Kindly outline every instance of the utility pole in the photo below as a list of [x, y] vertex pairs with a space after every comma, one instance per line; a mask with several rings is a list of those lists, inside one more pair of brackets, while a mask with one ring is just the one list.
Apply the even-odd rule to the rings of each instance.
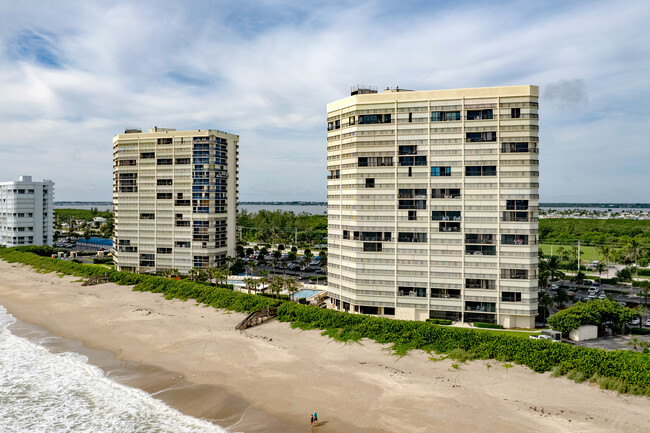
[[581, 265], [580, 257], [580, 240], [578, 240], [577, 258], [577, 263], [578, 267], [577, 269], [579, 273], [580, 271], [580, 263]]

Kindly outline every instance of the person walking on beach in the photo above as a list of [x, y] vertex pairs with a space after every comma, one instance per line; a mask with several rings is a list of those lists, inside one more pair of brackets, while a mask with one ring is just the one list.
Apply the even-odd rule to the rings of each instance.
[[314, 424], [314, 416], [315, 415], [311, 414], [311, 418], [310, 425], [313, 426]]
[[318, 425], [318, 422], [317, 413], [315, 410], [312, 417], [313, 417], [313, 423], [314, 425]]

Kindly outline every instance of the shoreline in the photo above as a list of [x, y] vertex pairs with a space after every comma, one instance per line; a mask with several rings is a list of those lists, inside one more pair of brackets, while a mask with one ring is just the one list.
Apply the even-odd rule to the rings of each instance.
[[[115, 377], [135, 374], [127, 384], [149, 392], [185, 414], [205, 418], [227, 420], [216, 423], [224, 428], [242, 418], [232, 431], [255, 432], [309, 432], [309, 413], [317, 409], [321, 424], [310, 430], [325, 432], [429, 431], [432, 425], [442, 430], [515, 432], [520, 431], [588, 431], [592, 432], [641, 431], [650, 423], [647, 398], [621, 395], [599, 389], [586, 383], [577, 384], [565, 378], [551, 378], [549, 374], [537, 374], [522, 366], [505, 369], [498, 361], [474, 361], [456, 366], [449, 360], [430, 362], [428, 353], [414, 351], [401, 358], [391, 355], [384, 346], [367, 340], [346, 345], [321, 336], [320, 332], [291, 329], [289, 324], [270, 321], [242, 332], [233, 329], [245, 315], [196, 305], [195, 301], [165, 300], [161, 294], [132, 291], [130, 287], [111, 284], [82, 287], [75, 277], [37, 273], [27, 266], [0, 261], [0, 304], [27, 326], [35, 325], [53, 335], [76, 341], [89, 351], [105, 351], [92, 364], [115, 360], [110, 370]], [[186, 381], [182, 388], [170, 391], [171, 376], [180, 376]], [[131, 368], [137, 365], [146, 370], [139, 373]]]

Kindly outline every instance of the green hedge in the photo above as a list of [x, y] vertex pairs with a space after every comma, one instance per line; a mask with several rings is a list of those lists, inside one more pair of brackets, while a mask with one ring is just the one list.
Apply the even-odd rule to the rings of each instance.
[[638, 335], [650, 335], [650, 328], [631, 328], [631, 334]]
[[478, 322], [474, 322], [473, 324], [475, 327], [482, 328], [499, 329], [503, 329], [503, 326], [499, 324], [487, 323]]
[[426, 319], [426, 322], [434, 324], [443, 325], [450, 325], [453, 323], [452, 320], [446, 319], [433, 319], [429, 318], [431, 319]]
[[650, 355], [624, 350], [609, 351], [492, 333], [463, 328], [441, 326], [424, 322], [398, 320], [366, 315], [352, 314], [247, 294], [187, 281], [178, 281], [161, 277], [119, 272], [95, 265], [84, 265], [42, 257], [10, 248], [0, 250], [0, 257], [10, 262], [21, 262], [39, 269], [54, 271], [78, 276], [109, 275], [111, 280], [118, 284], [133, 285], [135, 290], [163, 293], [167, 298], [192, 299], [204, 304], [240, 312], [257, 311], [268, 306], [278, 306], [278, 319], [304, 329], [322, 329], [324, 334], [341, 341], [351, 341], [368, 338], [382, 344], [391, 344], [394, 352], [403, 354], [412, 349], [447, 353], [460, 348], [471, 355], [470, 359], [493, 359], [525, 365], [537, 373], [553, 370], [555, 374], [566, 374], [571, 371], [579, 372], [585, 377], [593, 378], [604, 387], [609, 389], [607, 384], [616, 382], [616, 389], [621, 392], [650, 395]]

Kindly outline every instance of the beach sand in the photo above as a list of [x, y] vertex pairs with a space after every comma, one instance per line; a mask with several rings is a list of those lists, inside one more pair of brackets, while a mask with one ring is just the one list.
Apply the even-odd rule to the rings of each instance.
[[[576, 384], [565, 378], [551, 378], [549, 374], [538, 374], [519, 366], [507, 369], [497, 361], [475, 361], [453, 367], [450, 360], [431, 362], [426, 352], [414, 351], [404, 357], [392, 356], [385, 346], [364, 339], [361, 343], [342, 344], [320, 335], [320, 331], [292, 330], [289, 324], [270, 321], [242, 332], [233, 329], [244, 315], [197, 305], [194, 301], [165, 300], [161, 294], [133, 292], [130, 287], [108, 284], [82, 287], [77, 278], [38, 273], [25, 266], [0, 261], [0, 304], [21, 321], [12, 331], [29, 338], [47, 333], [63, 338], [54, 340], [52, 351], [80, 351], [117, 381], [146, 390], [184, 413], [212, 420], [233, 432], [420, 432], [443, 431], [476, 432], [578, 432], [645, 431], [650, 423], [650, 399], [605, 391], [587, 383]], [[320, 425], [311, 430], [308, 416], [318, 410]]]

